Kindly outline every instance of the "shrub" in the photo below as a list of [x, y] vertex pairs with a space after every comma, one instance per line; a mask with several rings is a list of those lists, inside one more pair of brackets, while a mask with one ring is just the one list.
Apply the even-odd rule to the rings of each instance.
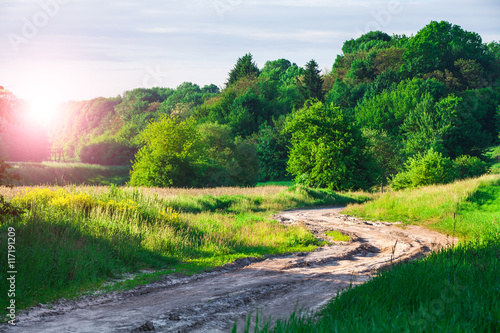
[[454, 160], [454, 163], [457, 169], [460, 179], [478, 177], [488, 172], [488, 164], [477, 157], [473, 157], [466, 155], [463, 156], [461, 156]]
[[431, 149], [424, 155], [419, 154], [414, 157], [411, 157], [405, 165], [406, 170], [396, 175], [392, 181], [391, 187], [396, 190], [407, 188], [412, 188], [436, 184], [444, 184], [452, 182], [457, 178], [458, 174], [455, 165], [449, 158], [445, 157], [440, 153]]

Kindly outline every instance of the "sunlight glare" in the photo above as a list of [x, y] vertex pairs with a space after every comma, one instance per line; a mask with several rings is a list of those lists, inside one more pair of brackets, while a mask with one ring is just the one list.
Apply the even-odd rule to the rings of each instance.
[[57, 102], [52, 99], [48, 94], [44, 96], [38, 96], [31, 99], [30, 104], [30, 110], [29, 115], [30, 119], [39, 123], [45, 126], [49, 126], [53, 122], [56, 111], [57, 106]]

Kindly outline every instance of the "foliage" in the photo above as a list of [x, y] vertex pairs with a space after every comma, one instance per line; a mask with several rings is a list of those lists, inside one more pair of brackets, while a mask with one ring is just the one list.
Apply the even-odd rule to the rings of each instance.
[[345, 42], [342, 48], [343, 53], [346, 54], [353, 53], [361, 51], [368, 51], [374, 47], [379, 47], [386, 44], [391, 41], [391, 37], [385, 33], [378, 31], [372, 31], [363, 35], [356, 40], [352, 39]]
[[429, 99], [436, 100], [443, 96], [444, 92], [444, 85], [434, 80], [412, 79], [414, 80], [403, 81], [392, 91], [385, 90], [371, 99], [365, 100], [356, 107], [355, 112], [358, 123], [365, 128], [370, 128], [376, 130], [384, 130], [389, 134], [395, 136], [400, 136], [404, 130], [401, 127], [410, 112], [415, 109], [425, 96]]
[[235, 140], [232, 139], [229, 126], [210, 123], [199, 125], [198, 129], [200, 136], [201, 144], [204, 148], [205, 161], [204, 172], [205, 170], [204, 182], [204, 186], [212, 187], [219, 186], [252, 186], [256, 184], [258, 173], [258, 169], [256, 152], [254, 147], [249, 141], [238, 138]]
[[253, 60], [253, 55], [249, 53], [242, 56], [244, 57], [239, 58], [233, 69], [230, 71], [228, 80], [226, 84], [228, 87], [232, 85], [242, 78], [246, 78], [254, 76], [258, 76], [261, 72]]
[[21, 179], [20, 175], [18, 173], [11, 171], [12, 167], [12, 166], [7, 163], [3, 160], [0, 160], [0, 186], [6, 186], [11, 187], [13, 186], [15, 182], [19, 182]]
[[404, 56], [407, 62], [407, 70], [411, 73], [415, 74], [419, 73], [423, 74], [438, 70], [444, 71], [445, 69], [452, 70], [455, 62], [460, 59], [472, 59], [480, 63], [484, 61], [485, 48], [483, 46], [481, 37], [476, 33], [465, 31], [458, 26], [445, 21], [438, 22], [433, 21], [417, 33], [414, 37], [410, 39], [407, 46], [407, 50]]
[[308, 62], [305, 67], [304, 77], [305, 99], [316, 99], [321, 101], [324, 99], [323, 86], [323, 81], [320, 75], [320, 71], [317, 63], [314, 59]]
[[374, 175], [378, 184], [382, 185], [382, 189], [393, 176], [401, 171], [402, 166], [404, 163], [404, 157], [402, 149], [402, 144], [396, 139], [388, 134], [384, 131], [379, 131], [365, 128], [362, 132], [367, 144], [367, 148], [368, 154], [372, 157], [374, 164]]
[[453, 163], [449, 158], [445, 157], [440, 153], [435, 151], [431, 148], [425, 155], [419, 154], [414, 157], [410, 157], [408, 161], [405, 165], [405, 170], [396, 175], [392, 181], [391, 187], [396, 190], [436, 184], [444, 184], [452, 182], [457, 178], [457, 171]]
[[287, 168], [288, 157], [291, 135], [283, 132], [285, 124], [286, 118], [284, 115], [279, 118], [273, 120], [271, 124], [262, 125], [259, 131], [255, 136], [257, 154], [259, 163], [260, 175], [260, 181], [275, 181], [289, 179], [289, 176], [286, 170]]
[[134, 186], [167, 187], [194, 187], [200, 184], [200, 170], [201, 166], [200, 153], [202, 148], [198, 139], [198, 135], [193, 121], [181, 121], [177, 118], [164, 116], [160, 121], [151, 123], [147, 127], [141, 134], [141, 138], [144, 145], [137, 154], [132, 168], [130, 184]]
[[93, 143], [85, 146], [81, 148], [79, 156], [81, 161], [84, 163], [97, 164], [110, 166], [115, 165], [125, 165], [130, 164], [137, 151], [137, 149], [126, 144], [118, 142], [112, 139], [95, 143]]
[[240, 186], [251, 186], [256, 184], [258, 171], [255, 149], [249, 142], [240, 138], [232, 139], [228, 126], [206, 123], [198, 127], [192, 119], [182, 121], [178, 118], [165, 116], [160, 121], [152, 123], [141, 134], [144, 145], [137, 154], [132, 168], [130, 184], [134, 186], [167, 187]]
[[458, 175], [460, 179], [470, 178], [477, 177], [481, 176], [487, 173], [489, 167], [488, 164], [477, 157], [473, 157], [466, 155], [464, 155], [457, 158], [453, 161], [458, 171]]
[[21, 100], [11, 92], [7, 90], [0, 86], [0, 118], [8, 120], [12, 120], [25, 106], [22, 100]]
[[340, 108], [318, 102], [312, 102], [312, 104], [294, 112], [285, 127], [285, 131], [292, 134], [290, 157], [288, 164], [288, 171], [295, 176], [297, 182], [312, 187], [320, 187], [335, 190], [351, 190], [370, 187], [371, 183], [369, 168], [369, 159], [365, 152], [365, 144], [360, 131], [353, 123], [350, 117], [343, 112]]
[[0, 195], [0, 222], [2, 222], [6, 219], [13, 217], [17, 217], [24, 213], [24, 210], [12, 203], [5, 200], [5, 197]]
[[[292, 108], [292, 104], [297, 101], [295, 93], [287, 100], [280, 98], [280, 88], [279, 83], [266, 77], [260, 78], [243, 78], [224, 90], [220, 95], [205, 104], [198, 109], [194, 116], [199, 122], [209, 122], [229, 125], [233, 138], [240, 136], [245, 138], [250, 136], [258, 131], [261, 125], [269, 121], [274, 117], [289, 113]], [[288, 94], [293, 92], [291, 89], [286, 91]]]

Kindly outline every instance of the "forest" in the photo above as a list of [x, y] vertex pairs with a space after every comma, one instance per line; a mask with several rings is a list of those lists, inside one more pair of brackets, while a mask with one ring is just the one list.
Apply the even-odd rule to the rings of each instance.
[[389, 185], [396, 189], [453, 181], [486, 173], [489, 167], [483, 153], [497, 143], [500, 126], [500, 46], [498, 42], [484, 43], [479, 35], [445, 21], [432, 22], [412, 36], [389, 35], [380, 31], [373, 31], [345, 42], [331, 69], [322, 72], [314, 59], [302, 67], [285, 59], [268, 61], [260, 69], [249, 52], [239, 58], [229, 73], [225, 86], [207, 85], [203, 87], [187, 81], [176, 88], [138, 88], [114, 97], [64, 103], [59, 110], [56, 124], [47, 132], [23, 117], [23, 103], [7, 90], [0, 90], [1, 111], [3, 127], [0, 153], [6, 161], [40, 161], [49, 159], [51, 151], [63, 150], [65, 158], [92, 164], [129, 166], [131, 186], [181, 187], [253, 186], [258, 182], [290, 180], [309, 186], [337, 190], [375, 189]]

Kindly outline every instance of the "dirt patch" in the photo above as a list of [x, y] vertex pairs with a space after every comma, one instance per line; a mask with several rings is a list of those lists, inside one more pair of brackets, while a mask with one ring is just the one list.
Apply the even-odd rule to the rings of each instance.
[[327, 239], [325, 232], [335, 230], [350, 236], [352, 241], [324, 246], [311, 253], [300, 253], [261, 260], [252, 258], [239, 261], [222, 269], [188, 278], [166, 278], [162, 281], [122, 293], [85, 297], [76, 302], [63, 301], [55, 305], [37, 307], [19, 315], [18, 327], [0, 326], [0, 332], [145, 332], [228, 332], [236, 321], [243, 327], [247, 314], [259, 312], [260, 318], [286, 318], [293, 310], [315, 311], [344, 289], [367, 281], [381, 268], [395, 262], [416, 258], [456, 242], [456, 240], [438, 233], [414, 226], [409, 226], [403, 229], [394, 224], [381, 222], [370, 222], [339, 214], [341, 209], [324, 209], [288, 211], [274, 217], [285, 225], [305, 224], [318, 239]]

